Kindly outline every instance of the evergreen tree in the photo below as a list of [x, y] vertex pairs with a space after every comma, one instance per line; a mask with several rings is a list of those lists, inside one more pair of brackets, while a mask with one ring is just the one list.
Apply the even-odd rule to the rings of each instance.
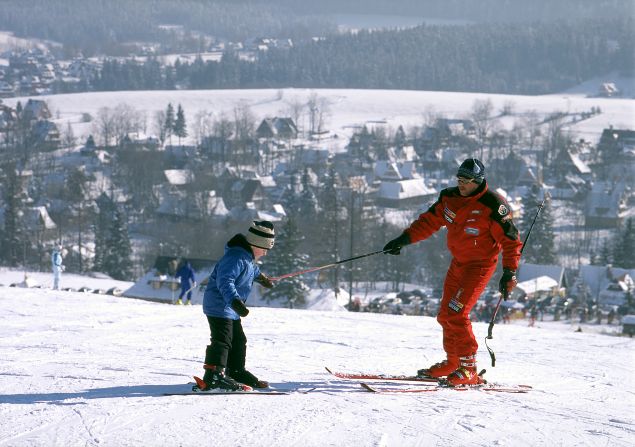
[[633, 219], [629, 218], [625, 223], [623, 229], [617, 233], [614, 241], [613, 256], [613, 266], [627, 269], [631, 269], [635, 268], [635, 258], [633, 254], [635, 253], [635, 229], [633, 225]]
[[[298, 249], [304, 238], [299, 231], [293, 217], [289, 217], [284, 225], [280, 230], [276, 232], [276, 243], [273, 249], [269, 253], [266, 260], [267, 265], [269, 265], [272, 272], [277, 276], [302, 270], [308, 268], [308, 255], [303, 253], [299, 253]], [[301, 275], [286, 278], [276, 283], [275, 287], [267, 292], [265, 296], [268, 302], [278, 300], [290, 308], [302, 307], [306, 303], [305, 298], [309, 290], [308, 286]]]
[[174, 133], [175, 121], [175, 116], [174, 109], [171, 103], [169, 103], [166, 110], [164, 127], [166, 135], [171, 141], [171, 137]]
[[96, 221], [94, 226], [95, 238], [95, 254], [93, 262], [93, 270], [99, 272], [106, 272], [105, 260], [107, 259], [108, 246], [107, 242], [113, 220], [114, 213], [115, 209], [113, 203], [109, 199], [99, 200], [99, 211], [96, 217]]
[[[555, 238], [552, 225], [551, 203], [550, 199], [547, 199], [543, 208], [534, 225], [527, 247], [523, 248], [523, 262], [542, 264], [557, 264], [557, 259], [555, 248]], [[521, 233], [528, 232], [538, 209], [542, 201], [539, 197], [540, 189], [538, 185], [533, 185], [523, 199], [524, 207], [524, 211], [520, 226]]]
[[22, 256], [22, 246], [25, 236], [20, 218], [23, 213], [22, 195], [16, 170], [14, 165], [12, 164], [4, 168], [4, 201], [5, 205], [4, 218], [4, 230], [0, 235], [1, 258], [9, 265], [13, 267], [18, 266]]
[[187, 130], [186, 122], [183, 109], [180, 103], [178, 106], [176, 118], [173, 129], [174, 133], [179, 139], [179, 146], [181, 143], [181, 139], [186, 137], [188, 135]]
[[85, 143], [85, 147], [88, 149], [94, 149], [96, 146], [94, 139], [92, 134], [90, 134], [87, 139]]
[[114, 213], [110, 231], [106, 240], [107, 247], [103, 261], [103, 267], [105, 272], [115, 279], [122, 280], [130, 280], [132, 273], [132, 263], [131, 258], [132, 250], [126, 224], [122, 212], [117, 209]]
[[[338, 260], [339, 256], [340, 222], [339, 223], [340, 207], [337, 191], [337, 176], [333, 166], [331, 164], [324, 179], [321, 189], [320, 205], [321, 207], [316, 220], [316, 227], [319, 234], [321, 243], [317, 247], [319, 251], [320, 263], [330, 263]], [[332, 286], [337, 289], [339, 286], [339, 270], [337, 267], [332, 269], [327, 273]]]
[[609, 243], [609, 241], [605, 239], [603, 242], [598, 259], [596, 265], [603, 265], [605, 266], [613, 263], [611, 249]]

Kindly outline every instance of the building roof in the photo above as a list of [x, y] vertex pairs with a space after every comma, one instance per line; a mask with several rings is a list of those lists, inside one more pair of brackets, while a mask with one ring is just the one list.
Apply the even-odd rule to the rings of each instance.
[[395, 182], [387, 181], [383, 181], [380, 186], [378, 193], [379, 198], [398, 200], [417, 197], [423, 197], [431, 195], [435, 195], [438, 192], [432, 188], [427, 187], [422, 178], [416, 179], [400, 180]]

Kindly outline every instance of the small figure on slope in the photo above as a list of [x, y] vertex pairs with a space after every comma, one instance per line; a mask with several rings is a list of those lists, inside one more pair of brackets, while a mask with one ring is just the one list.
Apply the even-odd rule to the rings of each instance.
[[499, 283], [499, 289], [505, 299], [516, 285], [516, 274], [522, 245], [518, 231], [513, 223], [510, 207], [500, 195], [491, 191], [485, 179], [485, 167], [478, 159], [470, 158], [463, 162], [457, 172], [457, 186], [442, 190], [436, 202], [396, 238], [387, 243], [384, 248], [389, 254], [398, 255], [402, 247], [428, 238], [443, 226], [447, 227], [447, 245], [453, 257], [445, 279], [442, 298], [437, 318], [443, 329], [443, 347], [448, 358], [425, 369], [419, 370], [418, 375], [439, 378], [447, 376], [447, 383], [452, 386], [477, 384], [481, 381], [476, 368], [476, 356], [478, 345], [474, 336], [469, 316], [470, 312], [495, 271], [499, 254], [502, 250], [503, 273]]
[[183, 259], [181, 267], [178, 270], [174, 278], [180, 279], [180, 283], [181, 291], [176, 304], [179, 305], [183, 304], [182, 298], [186, 295], [187, 300], [185, 304], [191, 304], [192, 290], [196, 287], [196, 283], [193, 269], [190, 262], [186, 259]]
[[65, 268], [63, 264], [62, 252], [63, 248], [61, 244], [58, 244], [53, 250], [51, 258], [53, 275], [54, 275], [53, 282], [53, 290], [59, 290], [60, 284], [61, 274]]
[[256, 261], [267, 254], [274, 244], [274, 225], [268, 221], [253, 221], [246, 235], [239, 233], [232, 237], [225, 246], [225, 253], [215, 266], [211, 274], [204, 294], [203, 309], [209, 323], [211, 344], [207, 346], [204, 365], [205, 373], [203, 379], [195, 377], [197, 384], [193, 390], [210, 391], [208, 390], [238, 391], [253, 388], [268, 388], [268, 382], [262, 381], [245, 369], [246, 355], [246, 339], [240, 317], [246, 317], [249, 312], [245, 303], [255, 281], [268, 288], [274, 287], [272, 281], [260, 271]]

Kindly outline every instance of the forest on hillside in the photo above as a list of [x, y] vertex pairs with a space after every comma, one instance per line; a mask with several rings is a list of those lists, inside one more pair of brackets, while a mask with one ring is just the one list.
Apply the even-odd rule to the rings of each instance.
[[384, 15], [460, 20], [473, 23], [492, 22], [547, 22], [564, 19], [569, 20], [618, 17], [633, 17], [635, 10], [633, 0], [497, 0], [391, 0], [320, 0], [211, 0], [67, 0], [52, 2], [48, 0], [3, 0], [0, 10], [0, 29], [14, 32], [19, 37], [46, 39], [61, 43], [66, 55], [121, 55], [126, 42], [139, 41], [164, 43], [168, 49], [179, 38], [173, 29], [160, 25], [179, 25], [192, 34], [186, 43], [188, 51], [199, 51], [201, 43], [196, 34], [235, 41], [261, 36], [277, 38], [304, 39], [317, 36], [326, 36], [337, 32], [335, 14]]
[[105, 63], [98, 78], [93, 80], [94, 90], [136, 90], [184, 88], [198, 89], [227, 88], [280, 88], [284, 87], [327, 88], [405, 89], [439, 91], [456, 91], [524, 94], [546, 94], [564, 90], [585, 80], [613, 71], [631, 75], [634, 69], [635, 35], [633, 20], [620, 18], [534, 24], [467, 25], [454, 27], [440, 26], [420, 26], [412, 29], [337, 35], [326, 39], [301, 43], [287, 49], [276, 48], [260, 53], [255, 60], [245, 60], [234, 52], [226, 52], [221, 61], [204, 61], [200, 58], [192, 63], [177, 63], [172, 67], [164, 67], [152, 58], [142, 64], [131, 61], [110, 60]]

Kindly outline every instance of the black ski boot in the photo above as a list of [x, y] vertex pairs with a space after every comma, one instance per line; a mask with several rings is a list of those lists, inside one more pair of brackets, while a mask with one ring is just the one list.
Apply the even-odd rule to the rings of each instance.
[[227, 376], [230, 377], [236, 381], [249, 386], [253, 388], [268, 388], [270, 384], [266, 381], [260, 380], [254, 375], [246, 369], [238, 370], [232, 370], [228, 369], [226, 373]]
[[197, 384], [193, 387], [193, 391], [223, 391], [227, 392], [238, 391], [250, 391], [251, 387], [240, 384], [230, 377], [225, 376], [224, 368], [216, 365], [204, 365], [205, 371], [203, 379], [194, 376]]

